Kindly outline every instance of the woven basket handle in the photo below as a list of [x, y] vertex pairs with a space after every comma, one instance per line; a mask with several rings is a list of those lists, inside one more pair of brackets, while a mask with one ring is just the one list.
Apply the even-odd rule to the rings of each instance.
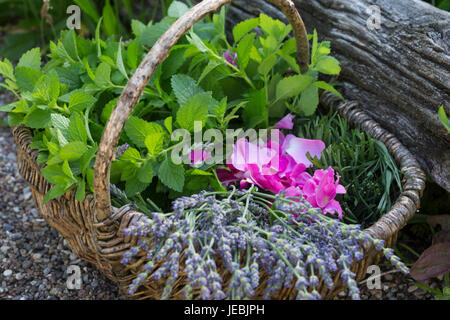
[[[111, 213], [110, 190], [110, 167], [113, 157], [113, 151], [118, 142], [120, 135], [132, 109], [139, 100], [141, 95], [151, 76], [160, 63], [166, 59], [170, 50], [187, 31], [207, 14], [215, 11], [225, 4], [229, 3], [235, 0], [204, 0], [192, 8], [182, 16], [161, 36], [148, 53], [138, 67], [121, 94], [117, 103], [105, 127], [98, 150], [94, 168], [94, 194], [97, 220], [101, 221], [109, 217]], [[303, 22], [292, 0], [267, 0], [279, 8], [286, 16], [293, 29], [297, 44], [297, 59], [300, 69], [303, 73], [308, 70], [309, 56], [309, 44], [307, 38], [307, 33]]]

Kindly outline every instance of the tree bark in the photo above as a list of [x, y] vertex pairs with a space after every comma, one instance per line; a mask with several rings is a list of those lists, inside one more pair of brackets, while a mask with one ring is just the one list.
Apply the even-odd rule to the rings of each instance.
[[[440, 105], [444, 105], [446, 112], [450, 115], [450, 58], [449, 54], [450, 40], [450, 13], [438, 9], [420, 0], [294, 0], [310, 34], [317, 28], [320, 40], [331, 40], [333, 54], [341, 61], [342, 71], [339, 80], [342, 84], [340, 90], [346, 99], [360, 101], [362, 109], [392, 133], [414, 154], [421, 165], [434, 181], [450, 193], [450, 135], [439, 121], [437, 112]], [[258, 15], [262, 11], [275, 18], [286, 21], [282, 13], [267, 1], [261, 0], [240, 0], [233, 3], [228, 13], [229, 31], [236, 22]], [[373, 4], [381, 9], [381, 24], [379, 29], [369, 30], [367, 23], [371, 16], [367, 9]]]

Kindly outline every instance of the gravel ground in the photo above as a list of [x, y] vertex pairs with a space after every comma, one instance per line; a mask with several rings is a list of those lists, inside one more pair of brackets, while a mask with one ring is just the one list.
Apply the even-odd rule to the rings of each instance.
[[[0, 299], [116, 299], [120, 298], [115, 284], [104, 276], [91, 265], [81, 260], [71, 252], [65, 241], [56, 231], [49, 227], [34, 206], [30, 188], [20, 176], [17, 170], [15, 144], [8, 128], [0, 125], [0, 288]], [[66, 285], [67, 277], [67, 270], [69, 265], [75, 265], [80, 267], [82, 281], [81, 288], [69, 290]], [[4, 101], [0, 95], [0, 105], [4, 105]], [[3, 112], [0, 118], [5, 119]]]
[[[15, 144], [8, 128], [0, 124], [0, 299], [17, 299], [21, 300], [32, 299], [121, 299], [116, 286], [93, 267], [77, 258], [70, 250], [61, 236], [46, 224], [33, 204], [30, 189], [17, 172]], [[381, 278], [382, 289], [369, 289], [366, 283], [360, 283], [362, 299], [376, 300], [385, 299], [395, 300], [418, 299], [433, 299], [430, 293], [413, 285], [413, 279], [398, 273], [389, 273], [389, 268], [381, 268], [381, 273], [388, 273]], [[66, 283], [68, 274], [67, 270], [70, 265], [80, 266], [82, 281], [81, 289], [68, 290]], [[442, 282], [435, 280], [430, 283], [431, 287], [440, 288]], [[4, 95], [0, 94], [0, 105], [4, 104]], [[341, 293], [336, 299], [345, 299], [345, 293]], [[5, 114], [1, 114], [0, 118], [5, 119]]]

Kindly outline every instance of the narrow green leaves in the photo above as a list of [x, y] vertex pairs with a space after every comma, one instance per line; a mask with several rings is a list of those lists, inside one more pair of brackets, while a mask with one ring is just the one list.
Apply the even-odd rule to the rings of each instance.
[[117, 53], [116, 64], [118, 69], [123, 76], [127, 79], [129, 79], [127, 72], [126, 72], [123, 60], [122, 52], [122, 48], [121, 39], [119, 41]]
[[99, 20], [99, 14], [96, 8], [91, 4], [90, 0], [75, 0], [74, 2], [78, 5], [79, 5], [83, 12], [84, 12], [90, 16], [97, 24]]
[[117, 32], [118, 23], [114, 10], [111, 5], [109, 0], [106, 0], [106, 2], [103, 8], [103, 21], [104, 21], [103, 25], [104, 29], [108, 35], [109, 36], [114, 36]]
[[449, 133], [450, 133], [450, 124], [446, 114], [443, 106], [441, 106], [438, 111], [438, 116], [440, 120]]
[[132, 70], [136, 69], [140, 60], [139, 57], [140, 48], [141, 44], [139, 38], [136, 38], [128, 44], [128, 47], [126, 53], [126, 60], [127, 64]]

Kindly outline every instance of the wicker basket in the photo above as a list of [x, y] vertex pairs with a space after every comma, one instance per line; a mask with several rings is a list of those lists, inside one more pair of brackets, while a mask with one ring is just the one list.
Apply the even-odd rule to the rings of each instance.
[[[44, 219], [67, 240], [75, 254], [98, 267], [106, 276], [117, 283], [124, 294], [128, 286], [141, 270], [146, 261], [145, 256], [139, 256], [133, 265], [124, 267], [120, 262], [124, 252], [137, 243], [137, 237], [124, 237], [123, 229], [145, 217], [143, 213], [137, 212], [128, 206], [117, 208], [111, 206], [109, 188], [109, 174], [114, 148], [133, 107], [137, 102], [153, 71], [168, 55], [170, 49], [186, 31], [206, 14], [233, 0], [204, 0], [176, 21], [151, 49], [127, 84], [105, 128], [100, 144], [95, 164], [94, 195], [90, 194], [81, 202], [75, 200], [75, 193], [72, 189], [64, 195], [43, 205], [42, 200], [51, 187], [50, 183], [44, 179], [40, 171], [43, 166], [36, 163], [38, 151], [28, 147], [32, 139], [32, 131], [21, 126], [11, 129], [18, 147], [18, 168], [21, 175], [30, 185], [35, 203]], [[343, 103], [332, 94], [327, 93], [321, 96], [321, 103], [327, 107], [335, 109], [350, 122], [385, 144], [404, 174], [403, 191], [389, 211], [373, 225], [365, 231], [373, 237], [385, 240], [386, 246], [390, 246], [395, 242], [398, 231], [403, 227], [419, 206], [420, 198], [425, 185], [425, 175], [412, 155], [394, 136], [382, 128], [359, 108], [356, 102]], [[302, 20], [291, 0], [268, 0], [283, 11], [292, 25], [297, 42], [299, 56], [297, 60], [302, 70], [308, 67], [309, 51], [306, 33]], [[365, 276], [368, 265], [376, 263], [380, 257], [368, 243], [364, 243], [364, 259], [352, 265], [358, 281]], [[164, 285], [164, 281], [147, 280], [132, 298], [141, 299], [159, 299]], [[324, 299], [330, 298], [344, 289], [337, 273], [335, 279], [335, 287], [331, 292], [320, 282], [318, 290]], [[183, 299], [181, 292], [186, 282], [185, 274], [181, 270], [170, 299]], [[293, 299], [296, 295], [295, 289], [283, 288], [273, 299]], [[267, 282], [267, 275], [261, 274], [261, 280], [255, 299], [260, 299]], [[230, 281], [224, 273], [224, 286]]]

